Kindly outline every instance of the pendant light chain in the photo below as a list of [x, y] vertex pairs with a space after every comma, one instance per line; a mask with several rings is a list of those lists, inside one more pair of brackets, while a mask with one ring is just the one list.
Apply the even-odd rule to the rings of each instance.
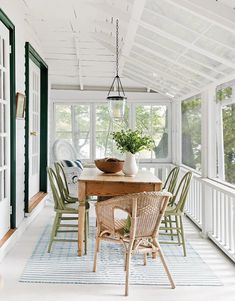
[[117, 18], [116, 23], [116, 76], [118, 76], [119, 70], [119, 21]]
[[[111, 99], [113, 100], [120, 101], [120, 100], [125, 104], [126, 97], [119, 75], [119, 19], [116, 19], [116, 75], [113, 80], [110, 88], [108, 94], [107, 99]], [[117, 96], [110, 96], [111, 91], [115, 91], [115, 86], [116, 88]], [[121, 94], [122, 92], [122, 96]]]

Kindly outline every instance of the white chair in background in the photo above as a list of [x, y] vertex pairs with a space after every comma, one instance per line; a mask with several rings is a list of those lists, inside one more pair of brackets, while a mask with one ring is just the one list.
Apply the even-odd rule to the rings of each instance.
[[77, 159], [78, 159], [78, 157], [75, 149], [70, 143], [65, 140], [59, 139], [57, 139], [54, 143], [52, 149], [53, 157], [54, 161], [68, 160], [72, 160], [73, 161]]

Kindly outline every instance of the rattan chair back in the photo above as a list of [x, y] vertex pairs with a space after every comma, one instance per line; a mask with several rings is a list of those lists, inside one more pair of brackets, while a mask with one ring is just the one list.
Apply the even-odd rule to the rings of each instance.
[[144, 192], [142, 193], [136, 193], [112, 198], [103, 202], [97, 203], [96, 207], [97, 219], [97, 223], [99, 227], [101, 227], [100, 231], [107, 231], [114, 234], [124, 228], [125, 231], [125, 220], [115, 218], [115, 210], [121, 210], [125, 212], [129, 215], [130, 221], [129, 234], [131, 238], [146, 237], [156, 237], [158, 232], [161, 219], [168, 202], [169, 198], [171, 194], [167, 192]]

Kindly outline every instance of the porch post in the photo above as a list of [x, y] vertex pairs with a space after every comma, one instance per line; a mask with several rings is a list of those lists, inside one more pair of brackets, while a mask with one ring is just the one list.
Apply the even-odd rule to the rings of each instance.
[[216, 102], [215, 104], [216, 87], [213, 85], [201, 94], [202, 100], [202, 163], [202, 233], [203, 237], [208, 237], [208, 232], [212, 232], [213, 222], [213, 210], [212, 206], [213, 202], [213, 196], [212, 189], [204, 182], [208, 178], [215, 178], [216, 176], [216, 119]]

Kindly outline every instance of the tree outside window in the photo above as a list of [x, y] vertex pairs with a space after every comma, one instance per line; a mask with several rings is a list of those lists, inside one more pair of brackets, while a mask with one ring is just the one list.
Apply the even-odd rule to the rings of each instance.
[[186, 100], [182, 102], [181, 106], [182, 122], [182, 163], [198, 171], [201, 171], [201, 99], [199, 95], [194, 97]]
[[145, 134], [149, 135], [154, 139], [155, 145], [154, 149], [151, 151], [143, 151], [139, 154], [141, 159], [163, 159], [168, 157], [168, 110], [167, 106], [163, 105], [136, 105], [136, 129], [141, 130]]
[[219, 125], [217, 131], [217, 176], [222, 180], [235, 185], [235, 97], [234, 93], [235, 89], [235, 81], [233, 81], [218, 87], [217, 90], [216, 97], [218, 109], [218, 123]]

